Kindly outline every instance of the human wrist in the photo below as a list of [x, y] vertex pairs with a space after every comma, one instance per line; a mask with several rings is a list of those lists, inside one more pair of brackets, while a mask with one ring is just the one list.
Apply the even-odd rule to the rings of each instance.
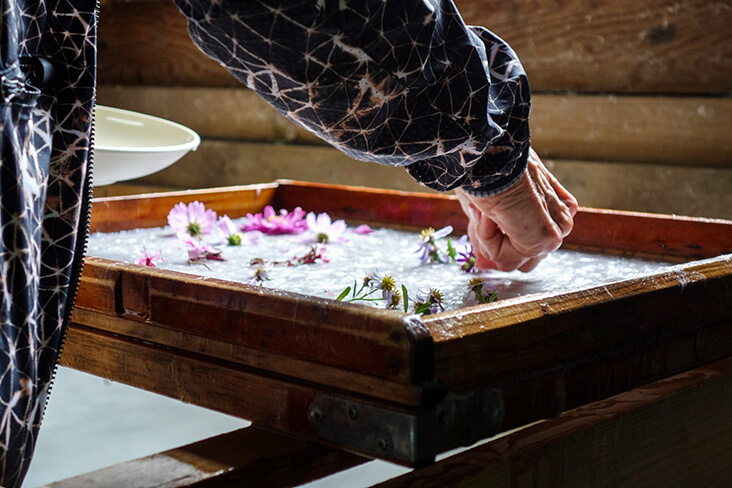
[[519, 182], [526, 172], [530, 147], [527, 147], [517, 159], [514, 169], [508, 175], [495, 179], [489, 183], [482, 186], [475, 183], [467, 185], [464, 185], [460, 188], [466, 193], [475, 197], [489, 197], [498, 195], [513, 187]]

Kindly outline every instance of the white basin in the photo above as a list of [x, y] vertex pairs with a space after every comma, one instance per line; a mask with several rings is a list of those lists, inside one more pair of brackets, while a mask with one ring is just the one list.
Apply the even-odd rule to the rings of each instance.
[[121, 181], [139, 178], [156, 172], [169, 166], [178, 160], [190, 150], [194, 150], [200, 145], [200, 137], [196, 132], [182, 125], [160, 118], [131, 111], [97, 105], [95, 111], [94, 186], [106, 185]]

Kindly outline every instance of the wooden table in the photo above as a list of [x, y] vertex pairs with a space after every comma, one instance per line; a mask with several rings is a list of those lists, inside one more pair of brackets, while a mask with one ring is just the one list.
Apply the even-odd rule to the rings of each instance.
[[[729, 419], [732, 339], [732, 255], [732, 222], [582, 209], [565, 247], [676, 258], [683, 263], [669, 271], [580, 290], [532, 295], [425, 317], [285, 293], [88, 257], [62, 364], [253, 421], [258, 426], [139, 461], [138, 466], [175, 459], [210, 486], [242, 486], [242, 479], [254, 480], [250, 486], [291, 486], [366, 460], [345, 450], [422, 468], [385, 486], [487, 486], [521, 485], [523, 481], [541, 486], [616, 486], [632, 479], [677, 484], [706, 476], [705, 487], [727, 478], [719, 456], [732, 445]], [[233, 219], [271, 204], [277, 208], [301, 207], [358, 223], [415, 227], [453, 225], [458, 231], [467, 225], [453, 198], [289, 182], [266, 185], [96, 200], [92, 228], [105, 231], [164, 225], [169, 208], [180, 201], [198, 200]], [[434, 457], [444, 451], [546, 418], [551, 418], [435, 464]], [[132, 465], [120, 465], [120, 473], [136, 473]]]

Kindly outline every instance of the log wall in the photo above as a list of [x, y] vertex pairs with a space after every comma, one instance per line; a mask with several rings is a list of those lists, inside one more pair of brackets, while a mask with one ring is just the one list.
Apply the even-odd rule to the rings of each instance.
[[[630, 0], [614, 0], [598, 4], [592, 0], [550, 1], [528, 0], [455, 0], [468, 24], [485, 25], [512, 44], [526, 67], [534, 93], [532, 117], [533, 145], [584, 206], [732, 218], [732, 48], [732, 7], [724, 0], [651, 0], [640, 3]], [[199, 150], [165, 171], [129, 185], [98, 188], [97, 195], [125, 193], [145, 187], [186, 188], [251, 183], [286, 178], [412, 190], [422, 190], [403, 171], [352, 161], [305, 131], [289, 123], [194, 46], [187, 35], [186, 21], [170, 0], [104, 0], [100, 19], [99, 103], [158, 115], [191, 126], [205, 138]]]

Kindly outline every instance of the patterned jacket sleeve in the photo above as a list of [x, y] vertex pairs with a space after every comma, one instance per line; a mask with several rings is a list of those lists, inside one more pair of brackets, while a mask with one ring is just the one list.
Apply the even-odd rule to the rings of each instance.
[[501, 39], [483, 28], [466, 26], [451, 0], [175, 0], [189, 20], [189, 31], [195, 43], [286, 117], [309, 130], [355, 159], [406, 167], [410, 174], [426, 186], [443, 191], [460, 186], [475, 195], [493, 195], [512, 185], [523, 173], [528, 155], [530, 95], [525, 73], [513, 51]]

